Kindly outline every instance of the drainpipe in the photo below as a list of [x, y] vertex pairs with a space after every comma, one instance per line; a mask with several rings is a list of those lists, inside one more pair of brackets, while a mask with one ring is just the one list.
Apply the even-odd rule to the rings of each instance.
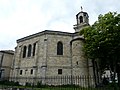
[[0, 65], [0, 79], [2, 74], [2, 68], [1, 70], [3, 61], [4, 55], [4, 53], [2, 53]]
[[70, 55], [71, 67], [71, 86], [73, 83], [72, 78], [73, 74], [73, 70], [72, 57], [72, 42], [70, 42]]
[[47, 71], [48, 65], [47, 67], [47, 63], [48, 59], [47, 61], [48, 57], [48, 39], [46, 34], [45, 36], [45, 40], [44, 38], [45, 42], [44, 40], [45, 44], [45, 68], [44, 66], [45, 70], [45, 85], [46, 83]]

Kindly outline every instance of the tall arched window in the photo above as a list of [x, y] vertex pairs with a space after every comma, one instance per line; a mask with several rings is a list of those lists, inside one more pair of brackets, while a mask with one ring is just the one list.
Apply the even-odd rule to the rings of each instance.
[[62, 42], [58, 42], [57, 45], [57, 55], [63, 55], [63, 46]]
[[36, 44], [35, 42], [33, 45], [33, 56], [35, 56]]
[[27, 56], [30, 57], [31, 55], [32, 45], [30, 43], [28, 47], [28, 52]]
[[84, 22], [83, 21], [83, 17], [81, 15], [80, 17], [79, 20], [80, 18], [80, 23]]
[[27, 57], [26, 56], [26, 52], [27, 48], [25, 45], [23, 48], [23, 58]]

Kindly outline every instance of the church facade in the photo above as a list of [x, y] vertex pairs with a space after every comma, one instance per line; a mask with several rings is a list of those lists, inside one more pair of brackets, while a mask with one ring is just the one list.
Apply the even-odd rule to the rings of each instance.
[[77, 24], [72, 27], [75, 29], [75, 33], [63, 32], [59, 31], [55, 31], [47, 30], [31, 35], [25, 37], [17, 40], [17, 46], [15, 49], [15, 53], [13, 67], [11, 74], [12, 77], [40, 77], [59, 76], [75, 76], [84, 75], [88, 76], [89, 75], [93, 75], [93, 71], [91, 62], [85, 57], [83, 49], [84, 40], [83, 36], [81, 36], [79, 35], [79, 31], [83, 28], [89, 26], [89, 17], [87, 13], [82, 11], [76, 15]]

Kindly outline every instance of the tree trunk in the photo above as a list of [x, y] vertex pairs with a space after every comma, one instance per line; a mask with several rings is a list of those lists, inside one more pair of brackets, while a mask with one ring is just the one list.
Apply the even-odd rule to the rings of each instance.
[[95, 87], [97, 87], [97, 83], [96, 76], [95, 64], [95, 61], [96, 60], [92, 59], [93, 68], [93, 72], [95, 83]]
[[97, 83], [101, 83], [100, 82], [99, 72], [98, 63], [95, 61], [94, 60], [95, 66], [96, 70], [95, 68], [96, 72], [96, 75]]

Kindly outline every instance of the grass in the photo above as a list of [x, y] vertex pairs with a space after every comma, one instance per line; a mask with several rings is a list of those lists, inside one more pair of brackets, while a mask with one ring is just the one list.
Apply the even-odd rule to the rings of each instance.
[[[53, 86], [49, 87], [49, 86], [38, 88], [34, 87], [22, 86], [10, 86], [4, 85], [0, 85], [0, 87], [1, 89], [5, 88], [3, 89], [7, 88], [5, 89], [10, 88], [27, 88], [29, 90], [29, 89], [32, 90], [88, 90], [90, 89], [85, 88], [77, 87], [60, 87], [62, 86], [56, 87]], [[90, 90], [94, 90], [95, 89], [91, 89]]]
[[[57, 86], [59, 87], [50, 86], [49, 88], [49, 86], [38, 88], [25, 86], [10, 86], [4, 85], [0, 85], [1, 90], [2, 89], [5, 88], [3, 89], [7, 88], [5, 89], [10, 88], [26, 88], [28, 90], [114, 90], [114, 88], [89, 88], [75, 87], [65, 87]], [[117, 90], [119, 90], [118, 88]]]
[[32, 88], [32, 86], [28, 84], [28, 86], [23, 86], [10, 84], [4, 85], [6, 84], [2, 84], [1, 86], [0, 84], [0, 89], [4, 89], [15, 88], [24, 88], [28, 90], [120, 90], [120, 89], [114, 89], [114, 87], [113, 86], [109, 86], [105, 88], [106, 87], [96, 88], [92, 88], [94, 87], [88, 88], [84, 88], [79, 86], [73, 85], [69, 85], [55, 86], [41, 85], [33, 86]]

